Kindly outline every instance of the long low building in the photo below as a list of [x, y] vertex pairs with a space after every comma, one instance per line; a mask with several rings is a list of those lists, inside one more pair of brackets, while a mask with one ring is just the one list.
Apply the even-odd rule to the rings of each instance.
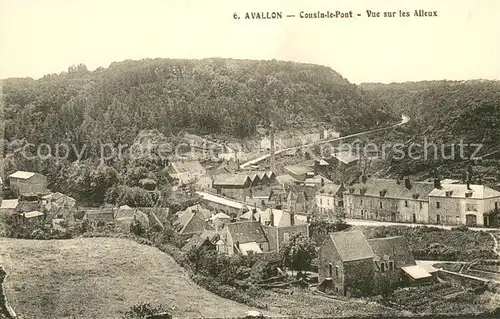
[[415, 182], [407, 178], [403, 180], [379, 179], [369, 179], [363, 178], [360, 182], [350, 186], [343, 192], [343, 200], [346, 217], [351, 218], [399, 222], [422, 223], [453, 225], [482, 226], [490, 227], [493, 221], [492, 213], [500, 208], [500, 192], [483, 185], [463, 184], [442, 184], [438, 178], [432, 182]]

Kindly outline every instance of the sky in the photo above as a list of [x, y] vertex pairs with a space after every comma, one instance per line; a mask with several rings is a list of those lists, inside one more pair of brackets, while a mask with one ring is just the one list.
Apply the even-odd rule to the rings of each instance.
[[[307, 0], [252, 0], [99, 0], [0, 0], [1, 24], [0, 53], [0, 78], [17, 77], [29, 77], [38, 78], [46, 74], [67, 71], [69, 65], [84, 63], [91, 70], [128, 59], [157, 58], [198, 58], [219, 57], [243, 59], [283, 60], [319, 64], [329, 66], [353, 83], [370, 82], [395, 82], [433, 80], [500, 79], [500, 0], [419, 0], [337, 0], [333, 1]], [[319, 11], [353, 11], [356, 18], [320, 19], [300, 19], [299, 13]], [[411, 18], [367, 18], [366, 10], [389, 12], [410, 11]], [[268, 12], [282, 12], [283, 19], [253, 20], [244, 19], [245, 12]], [[438, 17], [414, 17], [413, 12], [418, 9], [437, 11]], [[234, 20], [234, 13], [238, 13], [240, 19]], [[294, 19], [285, 16], [295, 15]]]

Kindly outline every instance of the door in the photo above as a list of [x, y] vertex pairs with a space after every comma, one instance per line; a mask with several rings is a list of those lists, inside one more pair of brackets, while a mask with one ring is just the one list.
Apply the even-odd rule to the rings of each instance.
[[396, 221], [396, 213], [395, 212], [391, 212], [391, 221], [394, 222]]
[[467, 214], [466, 217], [466, 225], [469, 226], [475, 226], [477, 223], [477, 219], [476, 215], [471, 214]]
[[416, 215], [417, 214], [413, 213], [412, 218], [412, 222], [415, 223], [416, 223]]

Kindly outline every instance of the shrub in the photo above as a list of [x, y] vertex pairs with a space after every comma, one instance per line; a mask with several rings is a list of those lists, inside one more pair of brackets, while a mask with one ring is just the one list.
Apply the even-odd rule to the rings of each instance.
[[142, 319], [147, 318], [150, 316], [165, 312], [165, 307], [161, 305], [159, 306], [154, 306], [148, 303], [142, 303], [133, 306], [129, 309], [122, 315], [122, 319]]

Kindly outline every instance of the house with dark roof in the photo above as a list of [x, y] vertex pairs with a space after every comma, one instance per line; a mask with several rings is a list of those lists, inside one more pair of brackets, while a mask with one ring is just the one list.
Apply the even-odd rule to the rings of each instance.
[[359, 182], [348, 187], [343, 194], [343, 200], [346, 217], [353, 218], [398, 222], [429, 223], [429, 214], [428, 195], [434, 188], [434, 184], [427, 182], [419, 182], [411, 181], [408, 177], [402, 180], [367, 178], [363, 176]]
[[180, 185], [192, 183], [202, 176], [206, 174], [206, 169], [199, 163], [201, 162], [194, 160], [196, 161], [182, 161], [172, 162], [168, 169], [169, 174], [173, 177], [179, 180]]
[[359, 291], [364, 292], [370, 290], [373, 283], [374, 273], [373, 259], [375, 256], [373, 251], [365, 237], [361, 231], [351, 231], [349, 232], [343, 232], [331, 233], [324, 241], [319, 250], [318, 263], [318, 269], [320, 289], [342, 295], [350, 295], [355, 294]]
[[216, 189], [217, 193], [223, 195], [240, 200], [244, 200], [247, 196], [251, 195], [250, 192], [250, 188], [252, 184], [252, 180], [250, 178], [247, 174], [222, 174], [218, 175], [214, 175], [213, 188]]
[[187, 210], [182, 213], [173, 224], [174, 228], [178, 233], [178, 234], [183, 236], [188, 237], [195, 235], [200, 235], [203, 231], [208, 230], [216, 230], [208, 222], [201, 210], [196, 210]]
[[331, 233], [324, 241], [319, 250], [319, 275], [320, 289], [342, 295], [379, 293], [381, 286], [390, 289], [402, 284], [432, 281], [434, 276], [424, 268], [417, 265], [411, 252], [407, 241], [401, 236], [371, 239], [367, 240], [361, 231], [349, 231], [345, 232]]
[[220, 239], [216, 244], [218, 253], [221, 253], [231, 255], [236, 254], [247, 255], [253, 253], [261, 253], [269, 251], [269, 243], [262, 225], [257, 221], [239, 221], [241, 222], [230, 223], [225, 225], [220, 234]]
[[314, 168], [311, 167], [304, 164], [297, 164], [295, 165], [289, 165], [284, 167], [284, 171], [285, 170], [287, 174], [300, 181], [304, 181], [309, 177], [314, 177]]

